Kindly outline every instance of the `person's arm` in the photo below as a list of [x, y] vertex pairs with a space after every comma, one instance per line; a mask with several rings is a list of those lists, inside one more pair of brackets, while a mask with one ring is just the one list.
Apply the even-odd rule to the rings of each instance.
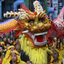
[[21, 54], [21, 60], [26, 62], [29, 61], [29, 56], [25, 54], [25, 53], [22, 49]]
[[29, 61], [27, 61], [27, 64], [33, 64]]
[[64, 64], [64, 60], [63, 58], [62, 64]]

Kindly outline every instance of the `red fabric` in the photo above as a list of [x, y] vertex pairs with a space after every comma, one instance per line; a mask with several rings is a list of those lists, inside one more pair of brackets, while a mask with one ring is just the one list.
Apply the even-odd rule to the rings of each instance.
[[20, 35], [18, 34], [22, 31], [18, 31], [18, 33], [17, 31], [15, 35], [18, 36]]
[[20, 8], [24, 9], [25, 10], [30, 11], [22, 2]]
[[2, 64], [1, 61], [0, 64]]
[[52, 32], [56, 32], [59, 36], [59, 38], [63, 36], [63, 35], [60, 34], [64, 34], [64, 31], [57, 30], [52, 21], [52, 24], [49, 30], [47, 36], [47, 40], [49, 38], [52, 33]]
[[56, 29], [56, 28], [53, 24], [51, 27], [53, 31], [57, 32], [58, 35], [64, 34], [64, 33], [63, 29], [62, 31]]
[[10, 54], [13, 55], [13, 54], [16, 55], [18, 55], [14, 52]]
[[49, 42], [48, 44], [51, 44], [53, 40], [53, 39], [54, 38], [50, 37], [48, 38]]
[[47, 40], [49, 38], [52, 33], [52, 28], [50, 26], [50, 28], [47, 35]]
[[43, 35], [38, 35], [40, 36], [35, 36], [35, 37], [37, 40], [37, 42], [43, 42]]
[[62, 34], [57, 37], [59, 38], [64, 37], [64, 34]]

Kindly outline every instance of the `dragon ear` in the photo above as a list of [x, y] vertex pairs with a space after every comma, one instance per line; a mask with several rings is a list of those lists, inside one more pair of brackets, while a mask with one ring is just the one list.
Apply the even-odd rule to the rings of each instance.
[[26, 12], [27, 13], [30, 15], [34, 15], [34, 13], [29, 10], [22, 2], [20, 8], [20, 9], [24, 9]]
[[20, 8], [21, 10], [21, 8], [25, 10], [30, 11], [22, 2]]

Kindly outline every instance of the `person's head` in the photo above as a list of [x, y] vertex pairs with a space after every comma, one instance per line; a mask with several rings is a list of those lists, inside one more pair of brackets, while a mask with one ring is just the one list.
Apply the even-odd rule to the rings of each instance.
[[16, 43], [15, 46], [16, 51], [19, 52], [21, 51], [21, 45], [18, 43]]
[[13, 53], [12, 52], [11, 57], [12, 62], [16, 62], [17, 61], [17, 57], [15, 53]]
[[51, 56], [47, 51], [47, 59], [49, 63], [51, 59]]
[[52, 53], [53, 51], [53, 56], [54, 60], [58, 60], [59, 54], [57, 51], [58, 50], [53, 50]]
[[10, 38], [6, 39], [9, 41], [7, 42], [11, 42]]
[[7, 37], [5, 36], [3, 39], [4, 43], [5, 42], [7, 41]]
[[6, 50], [10, 45], [11, 47], [11, 43], [7, 42], [6, 46]]
[[12, 62], [17, 62], [17, 58], [19, 54], [16, 50], [12, 50], [14, 51], [11, 51], [11, 58]]
[[13, 46], [14, 45], [10, 46], [6, 49], [9, 50], [13, 51], [15, 48], [14, 46]]
[[0, 45], [0, 52], [3, 53], [4, 47]]
[[10, 35], [10, 39], [12, 40], [14, 36], [12, 35]]

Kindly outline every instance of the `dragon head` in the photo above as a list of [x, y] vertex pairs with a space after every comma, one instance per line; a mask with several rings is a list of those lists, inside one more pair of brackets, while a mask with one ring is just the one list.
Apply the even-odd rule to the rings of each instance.
[[29, 36], [30, 36], [30, 37], [32, 40], [34, 45], [37, 46], [41, 46], [46, 44], [47, 43], [46, 36], [47, 32], [49, 29], [51, 25], [51, 19], [49, 19], [49, 18], [45, 12], [40, 4], [40, 2], [38, 1], [36, 1], [33, 3], [34, 7], [34, 12], [28, 11], [23, 9], [19, 9], [19, 12], [8, 12], [5, 14], [3, 15], [6, 17], [11, 17], [9, 16], [17, 17], [18, 18], [18, 22], [22, 31], [20, 32], [25, 33]]

